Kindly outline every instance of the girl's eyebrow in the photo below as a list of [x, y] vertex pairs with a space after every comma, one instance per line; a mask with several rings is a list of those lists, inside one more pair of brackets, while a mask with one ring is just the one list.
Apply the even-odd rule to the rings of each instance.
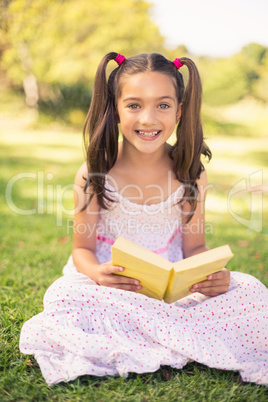
[[[141, 101], [142, 99], [143, 98], [135, 97], [130, 97], [132, 96], [125, 98], [124, 97], [123, 102], [136, 101]], [[162, 96], [157, 98], [157, 100], [169, 99], [175, 102], [175, 100], [172, 96], [166, 95], [168, 96]]]

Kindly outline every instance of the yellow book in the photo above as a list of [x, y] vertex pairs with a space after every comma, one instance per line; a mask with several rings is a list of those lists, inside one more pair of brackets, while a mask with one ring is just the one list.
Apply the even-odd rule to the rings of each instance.
[[190, 257], [177, 262], [173, 263], [151, 251], [120, 236], [115, 242], [112, 247], [112, 261], [113, 265], [121, 266], [125, 268], [124, 272], [116, 274], [137, 279], [142, 287], [142, 289], [136, 293], [141, 293], [149, 297], [164, 301], [167, 303], [172, 303], [190, 294], [189, 290], [193, 284], [206, 280], [208, 275], [221, 270], [233, 256], [229, 246], [225, 245]]

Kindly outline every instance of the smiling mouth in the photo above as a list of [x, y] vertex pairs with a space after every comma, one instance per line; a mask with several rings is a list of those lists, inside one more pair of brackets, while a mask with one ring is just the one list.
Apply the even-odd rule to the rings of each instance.
[[143, 136], [146, 137], [153, 137], [159, 134], [161, 130], [156, 131], [152, 131], [148, 132], [144, 131], [135, 130], [137, 134], [138, 132], [138, 134]]

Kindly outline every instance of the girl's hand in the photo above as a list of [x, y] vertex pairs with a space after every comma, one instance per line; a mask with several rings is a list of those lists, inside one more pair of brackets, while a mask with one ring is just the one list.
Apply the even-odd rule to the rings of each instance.
[[106, 286], [124, 290], [133, 291], [137, 291], [142, 288], [138, 280], [132, 278], [126, 277], [119, 275], [113, 275], [114, 273], [119, 272], [123, 272], [125, 268], [121, 267], [112, 265], [112, 261], [110, 261], [99, 265], [98, 269], [98, 278], [97, 283], [102, 286]]
[[224, 293], [228, 291], [228, 289], [230, 282], [230, 271], [225, 268], [224, 268], [220, 271], [215, 273], [208, 276], [208, 279], [202, 282], [196, 284], [192, 286], [193, 287], [189, 290], [192, 292], [198, 292], [207, 296], [216, 296]]

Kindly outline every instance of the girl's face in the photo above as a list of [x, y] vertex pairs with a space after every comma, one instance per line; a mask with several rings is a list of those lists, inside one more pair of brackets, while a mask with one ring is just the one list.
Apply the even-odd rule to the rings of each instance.
[[176, 96], [174, 84], [170, 77], [160, 72], [147, 72], [136, 74], [132, 76], [122, 77], [122, 89], [120, 98], [118, 100], [117, 109], [124, 139], [142, 153], [150, 153], [155, 151], [164, 146], [167, 140], [172, 134], [181, 114], [181, 107], [178, 103]]

